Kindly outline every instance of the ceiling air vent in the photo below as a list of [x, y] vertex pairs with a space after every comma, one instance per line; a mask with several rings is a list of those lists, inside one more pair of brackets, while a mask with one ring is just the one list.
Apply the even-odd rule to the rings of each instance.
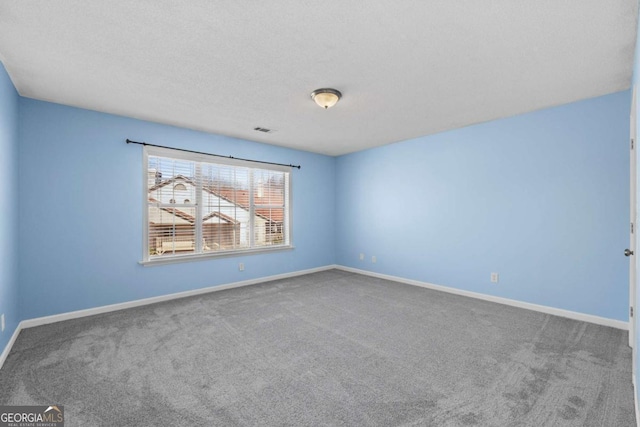
[[273, 130], [261, 127], [255, 127], [254, 130], [259, 132], [266, 133], [271, 133], [276, 132]]

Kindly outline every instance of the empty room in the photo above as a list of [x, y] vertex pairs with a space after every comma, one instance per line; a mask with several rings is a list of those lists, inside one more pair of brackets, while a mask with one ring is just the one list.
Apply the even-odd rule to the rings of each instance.
[[640, 66], [637, 0], [390, 2], [303, 2], [1, 0], [0, 5], [0, 426], [637, 426], [637, 259], [638, 167], [636, 148]]

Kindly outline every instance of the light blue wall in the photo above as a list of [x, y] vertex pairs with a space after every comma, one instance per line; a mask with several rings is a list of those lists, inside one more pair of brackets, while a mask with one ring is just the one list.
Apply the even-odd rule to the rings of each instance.
[[0, 62], [0, 312], [5, 314], [6, 326], [5, 331], [0, 334], [0, 353], [3, 351], [19, 322], [18, 301], [18, 190], [18, 95], [2, 64]]
[[[288, 149], [27, 99], [21, 97], [20, 102], [20, 221], [20, 295], [22, 319], [32, 318], [210, 286], [334, 264], [334, 218], [335, 158]], [[126, 138], [157, 144], [247, 158], [303, 165], [292, 172], [293, 210], [293, 251], [148, 267], [138, 265], [142, 252], [142, 146], [124, 144]], [[238, 272], [238, 262], [244, 262], [246, 271]]]
[[[337, 161], [337, 259], [339, 264], [436, 284], [604, 317], [626, 321], [628, 305], [628, 260], [621, 254], [628, 243], [629, 169], [628, 141], [630, 93], [626, 91], [593, 99], [407, 141], [340, 157]], [[500, 284], [490, 284], [490, 272], [500, 273]], [[358, 253], [366, 253], [366, 261], [359, 261]], [[377, 256], [377, 263], [370, 262], [371, 255]]]

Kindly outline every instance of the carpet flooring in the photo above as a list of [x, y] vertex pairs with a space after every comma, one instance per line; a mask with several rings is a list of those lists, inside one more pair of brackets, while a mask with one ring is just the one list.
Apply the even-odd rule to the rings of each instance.
[[336, 270], [302, 276], [22, 330], [0, 373], [0, 405], [65, 405], [66, 426], [535, 426], [636, 426], [631, 378], [631, 354], [624, 331]]

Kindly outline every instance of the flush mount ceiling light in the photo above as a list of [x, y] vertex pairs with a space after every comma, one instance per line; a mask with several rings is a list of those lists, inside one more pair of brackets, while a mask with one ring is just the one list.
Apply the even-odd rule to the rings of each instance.
[[342, 95], [338, 90], [329, 88], [324, 88], [315, 90], [311, 93], [311, 97], [316, 103], [316, 104], [325, 109], [327, 109], [335, 105], [340, 99]]

